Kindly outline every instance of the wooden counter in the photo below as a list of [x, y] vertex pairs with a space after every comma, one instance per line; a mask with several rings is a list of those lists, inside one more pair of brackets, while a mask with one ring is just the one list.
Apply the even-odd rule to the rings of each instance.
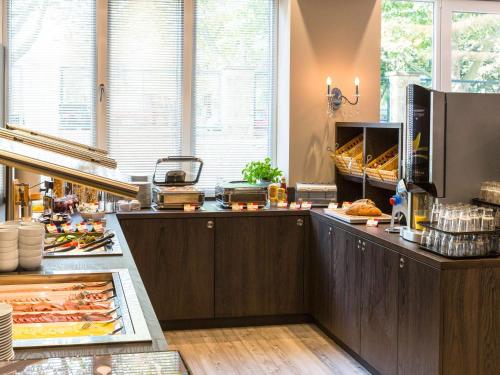
[[130, 275], [133, 282], [135, 291], [141, 306], [152, 339], [151, 343], [136, 343], [67, 347], [54, 347], [34, 349], [15, 349], [16, 359], [27, 359], [57, 357], [80, 356], [134, 353], [157, 351], [163, 351], [167, 350], [167, 344], [156, 316], [124, 236], [115, 215], [107, 215], [107, 227], [115, 231], [123, 252], [122, 256], [71, 257], [65, 258], [44, 258], [41, 271], [35, 272], [21, 272], [25, 274], [42, 273], [48, 271], [85, 271], [89, 270], [106, 271], [117, 269], [128, 269]]

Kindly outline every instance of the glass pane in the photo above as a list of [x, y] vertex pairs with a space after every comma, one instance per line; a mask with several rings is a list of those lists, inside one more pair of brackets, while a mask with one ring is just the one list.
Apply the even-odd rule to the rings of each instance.
[[382, 0], [382, 29], [381, 52], [381, 121], [404, 122], [406, 110], [406, 86], [412, 82], [428, 88], [432, 88], [433, 50], [433, 31], [434, 5], [432, 1], [416, 1]]
[[461, 92], [472, 92], [495, 93], [500, 92], [500, 14], [471, 13], [463, 12], [453, 12], [452, 19], [452, 91]]
[[274, 121], [275, 69], [277, 6], [277, 0], [236, 0], [230, 1], [208, 0], [195, 1], [195, 35], [194, 58], [193, 109], [193, 148], [195, 156], [202, 158], [205, 163], [199, 185], [211, 195], [218, 180], [222, 178], [237, 180], [242, 178], [241, 171], [248, 162], [255, 160], [261, 160], [272, 154], [272, 132]]
[[181, 148], [183, 54], [183, 0], [108, 0], [108, 87], [107, 104], [108, 150], [111, 156], [117, 160], [119, 170], [125, 173], [152, 175], [156, 161], [161, 158], [180, 154]]
[[24, 125], [29, 128], [86, 144], [93, 145], [94, 141], [96, 94], [96, 17], [95, 0], [9, 0], [7, 18], [8, 52], [8, 121], [14, 124]]

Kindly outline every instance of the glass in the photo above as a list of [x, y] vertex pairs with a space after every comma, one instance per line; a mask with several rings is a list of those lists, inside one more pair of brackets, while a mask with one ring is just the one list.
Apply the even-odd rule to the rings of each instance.
[[489, 208], [485, 208], [484, 211], [482, 218], [480, 221], [481, 225], [480, 229], [484, 231], [490, 231], [495, 230], [495, 219], [493, 216], [493, 209]]
[[381, 69], [381, 121], [392, 121], [401, 122], [405, 121], [406, 99], [406, 88], [408, 84], [415, 83], [427, 88], [432, 88], [433, 50], [433, 31], [434, 5], [433, 1], [418, 1], [382, 0]]
[[96, 95], [95, 84], [97, 80], [96, 69], [96, 0], [72, 0], [56, 1], [34, 0], [8, 0], [7, 4], [8, 68], [8, 94], [8, 121], [14, 124], [24, 125], [30, 128], [90, 145], [94, 144], [94, 133], [96, 121]]
[[452, 91], [459, 92], [469, 92], [496, 93], [500, 92], [500, 81], [498, 72], [500, 71], [500, 32], [500, 14], [475, 13], [471, 12], [452, 12]]

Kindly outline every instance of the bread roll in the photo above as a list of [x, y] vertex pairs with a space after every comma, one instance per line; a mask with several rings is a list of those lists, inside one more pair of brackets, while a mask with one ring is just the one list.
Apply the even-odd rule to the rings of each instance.
[[346, 214], [356, 216], [369, 216], [373, 217], [377, 216], [381, 216], [382, 214], [381, 210], [375, 206], [374, 202], [368, 199], [363, 199], [354, 202], [346, 211]]

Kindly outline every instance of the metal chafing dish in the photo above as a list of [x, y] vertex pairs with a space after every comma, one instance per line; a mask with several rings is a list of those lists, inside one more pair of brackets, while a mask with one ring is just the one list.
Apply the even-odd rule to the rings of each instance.
[[266, 206], [268, 199], [268, 190], [267, 186], [261, 185], [255, 185], [242, 181], [233, 181], [219, 184], [215, 188], [215, 197], [217, 202], [224, 208], [231, 208], [233, 203], [245, 204], [252, 203], [262, 207]]
[[[151, 341], [151, 337], [128, 270], [120, 269], [105, 272], [95, 271], [75, 271], [53, 272], [41, 274], [0, 275], [0, 301], [5, 301], [15, 305], [13, 314], [14, 324], [14, 348], [30, 348], [52, 346], [66, 346], [142, 342]], [[82, 304], [104, 304], [104, 300], [110, 310], [101, 310], [83, 309]], [[102, 294], [112, 294], [105, 299], [97, 300], [95, 294], [87, 291], [97, 289]], [[105, 321], [89, 319], [89, 315], [109, 314]], [[79, 314], [86, 315], [79, 320], [65, 319], [64, 315], [76, 316]], [[29, 304], [46, 304], [46, 309], [36, 309]], [[102, 326], [112, 325], [103, 333]], [[66, 306], [80, 306], [77, 310]], [[82, 334], [81, 329], [90, 334]], [[101, 328], [96, 334], [94, 329]]]
[[189, 156], [176, 156], [159, 159], [156, 164], [153, 179], [153, 201], [156, 209], [182, 209], [186, 203], [199, 208], [204, 204], [205, 194], [194, 186], [199, 180], [203, 165], [202, 160], [198, 158]]

